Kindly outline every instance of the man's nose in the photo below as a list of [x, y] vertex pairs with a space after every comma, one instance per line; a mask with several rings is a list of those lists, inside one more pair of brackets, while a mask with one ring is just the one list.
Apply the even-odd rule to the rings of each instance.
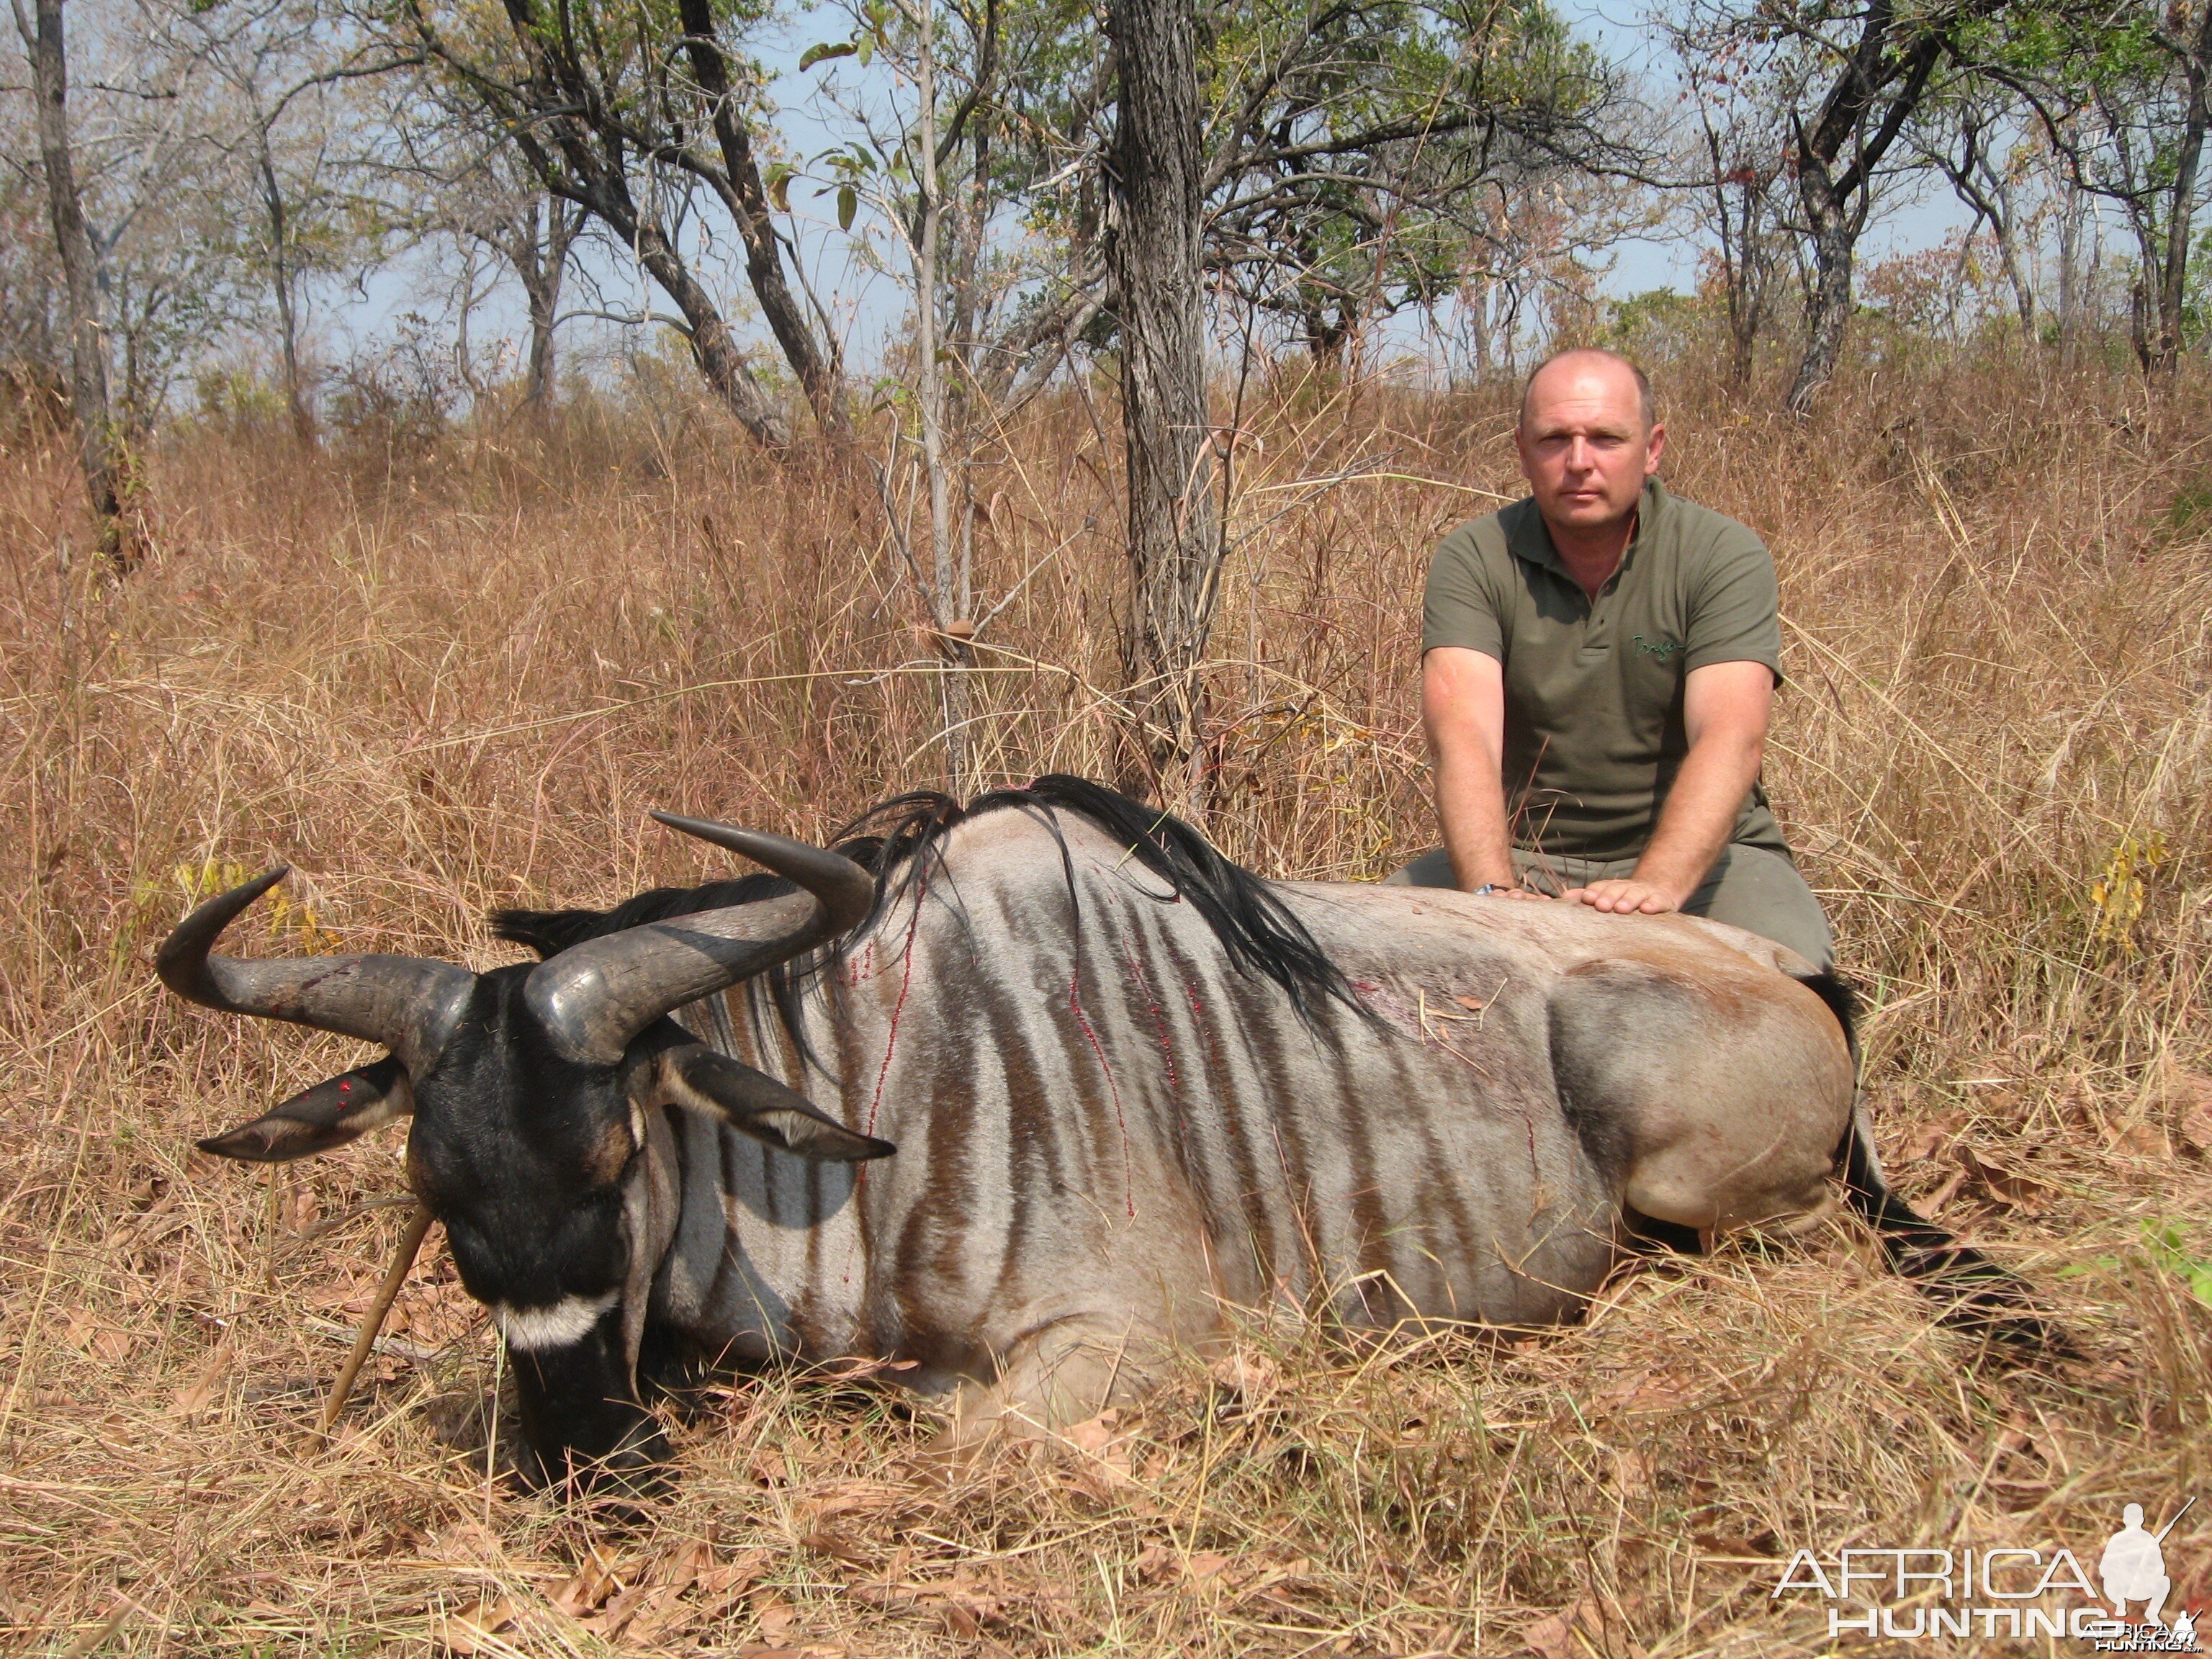
[[1583, 437], [1577, 435], [1570, 440], [1565, 459], [1565, 467], [1572, 471], [1588, 470], [1594, 463], [1594, 451]]

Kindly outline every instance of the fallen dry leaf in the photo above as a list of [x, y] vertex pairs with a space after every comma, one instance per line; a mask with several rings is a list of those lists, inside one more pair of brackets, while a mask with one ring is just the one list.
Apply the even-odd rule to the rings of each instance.
[[797, 1508], [800, 1541], [808, 1547], [841, 1559], [857, 1562], [872, 1559], [878, 1550], [856, 1534], [870, 1521], [878, 1521], [904, 1508], [911, 1500], [911, 1492], [905, 1486], [879, 1481], [852, 1480], [838, 1483], [807, 1498]]
[[1522, 1639], [1525, 1648], [1542, 1659], [1580, 1659], [1573, 1637], [1574, 1610], [1571, 1608], [1538, 1621], [1523, 1631]]
[[1602, 1392], [1598, 1398], [1625, 1413], [1659, 1413], [1678, 1410], [1691, 1399], [1690, 1392], [1680, 1379], [1662, 1375], [1639, 1374], [1625, 1378]]
[[1964, 1168], [1954, 1168], [1936, 1188], [1918, 1201], [1921, 1208], [1930, 1217], [1940, 1216], [1967, 1181], [1968, 1173]]
[[509, 1600], [487, 1596], [468, 1611], [448, 1617], [437, 1634], [447, 1652], [467, 1659], [470, 1656], [507, 1653], [513, 1644], [495, 1640], [498, 1632], [514, 1625], [516, 1608]]
[[641, 1583], [624, 1588], [609, 1598], [596, 1614], [581, 1621], [586, 1627], [611, 1644], [619, 1640], [635, 1620], [647, 1609], [648, 1601], [660, 1594], [656, 1587]]
[[774, 1642], [781, 1639], [797, 1619], [797, 1611], [787, 1603], [773, 1599], [765, 1599], [756, 1606], [755, 1616], [762, 1634]]
[[446, 1527], [434, 1536], [423, 1551], [426, 1559], [441, 1561], [475, 1564], [497, 1563], [506, 1559], [506, 1547], [497, 1534], [479, 1521], [462, 1520]]
[[767, 1572], [771, 1559], [769, 1552], [764, 1549], [749, 1550], [729, 1560], [702, 1568], [696, 1580], [697, 1601], [702, 1622], [718, 1616], [739, 1599]]
[[704, 1539], [691, 1539], [659, 1554], [647, 1567], [645, 1576], [648, 1583], [679, 1592], [690, 1586], [714, 1561], [713, 1546]]
[[1081, 1455], [1077, 1479], [1095, 1496], [1106, 1499], [1134, 1483], [1131, 1451], [1134, 1431], [1122, 1425], [1120, 1412], [1110, 1408], [1097, 1416], [1061, 1431], [1061, 1439]]
[[[1645, 1659], [1645, 1650], [1628, 1638], [1620, 1618], [1608, 1619], [1605, 1607], [1585, 1596], [1559, 1613], [1536, 1622], [1524, 1632], [1522, 1638], [1526, 1649], [1545, 1659], [1589, 1659], [1589, 1656], [1599, 1656], [1601, 1659]], [[1632, 1597], [1627, 1604], [1630, 1608], [1640, 1604], [1639, 1598]]]
[[1984, 1195], [2001, 1205], [2033, 1216], [2046, 1209], [2054, 1195], [2052, 1188], [2042, 1181], [1993, 1162], [1968, 1147], [1960, 1148], [1960, 1164]]
[[2130, 1124], [2117, 1138], [2115, 1145], [2123, 1146], [2141, 1155], [2163, 1160], [2172, 1157], [2172, 1148], [2164, 1130], [2156, 1125], [2143, 1121]]
[[1260, 1394], [1272, 1389], [1279, 1380], [1279, 1369], [1266, 1355], [1247, 1353], [1241, 1350], [1210, 1361], [1207, 1370], [1215, 1381], [1247, 1396]]
[[1616, 1478], [1621, 1492], [1630, 1494], [1639, 1494], [1650, 1492], [1654, 1486], [1652, 1465], [1647, 1457], [1637, 1451], [1616, 1449], [1613, 1454], [1616, 1465]]
[[179, 1389], [170, 1406], [171, 1415], [190, 1416], [205, 1408], [214, 1399], [222, 1376], [228, 1365], [232, 1352], [232, 1342], [227, 1335], [213, 1350], [203, 1368], [194, 1379]]
[[1956, 1138], [1965, 1121], [1962, 1115], [1956, 1112], [1946, 1112], [1908, 1126], [1896, 1149], [1893, 1161], [1900, 1164], [1919, 1162], [1938, 1154]]
[[2179, 1125], [2179, 1137], [2185, 1148], [2199, 1158], [2212, 1157], [2212, 1079], [2197, 1079], [2195, 1097], [2182, 1111]]
[[623, 1586], [612, 1558], [604, 1555], [595, 1545], [587, 1547], [586, 1559], [575, 1575], [554, 1593], [550, 1601], [556, 1609], [572, 1617], [581, 1617], [595, 1611]]
[[68, 1314], [64, 1340], [80, 1351], [116, 1364], [128, 1357], [134, 1345], [127, 1333], [103, 1322], [83, 1310], [72, 1310]]

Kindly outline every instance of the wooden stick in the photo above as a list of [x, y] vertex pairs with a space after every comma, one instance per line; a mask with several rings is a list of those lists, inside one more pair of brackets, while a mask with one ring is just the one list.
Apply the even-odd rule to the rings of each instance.
[[327, 1436], [349, 1397], [359, 1372], [372, 1352], [386, 1318], [422, 1247], [433, 1219], [428, 1207], [416, 1204], [391, 1264], [360, 1329], [354, 1346], [332, 1386], [319, 1418], [319, 1431]]

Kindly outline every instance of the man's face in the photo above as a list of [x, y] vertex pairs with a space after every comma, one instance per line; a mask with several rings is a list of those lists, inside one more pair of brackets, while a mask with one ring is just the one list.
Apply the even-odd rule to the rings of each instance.
[[1516, 441], [1522, 466], [1545, 520], [1556, 530], [1594, 532], [1624, 522], [1637, 507], [1645, 477], [1656, 471], [1664, 441], [1664, 425], [1644, 426], [1638, 386], [1627, 367], [1605, 357], [1576, 356], [1561, 359], [1542, 370], [1530, 387]]

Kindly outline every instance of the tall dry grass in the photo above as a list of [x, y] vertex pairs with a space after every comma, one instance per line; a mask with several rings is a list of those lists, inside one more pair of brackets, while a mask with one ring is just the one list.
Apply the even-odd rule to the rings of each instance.
[[[944, 780], [940, 681], [870, 482], [810, 458], [772, 465], [690, 405], [573, 418], [545, 445], [483, 430], [386, 453], [301, 455], [246, 434], [182, 434], [153, 464], [159, 558], [118, 592], [56, 552], [82, 531], [63, 449], [3, 459], [0, 1044], [11, 1087], [0, 1141], [0, 1642], [35, 1653], [787, 1651], [869, 1654], [1787, 1653], [1827, 1645], [1818, 1604], [1769, 1595], [1779, 1557], [1851, 1542], [2100, 1547], [2125, 1500], [2171, 1514], [2211, 1462], [2212, 1290], [2206, 967], [2212, 952], [2212, 477], [2202, 385], [2154, 400], [2129, 380], [1965, 359], [1862, 368], [1802, 429], [1673, 375], [1674, 483], [1765, 532], [1782, 565], [1790, 671], [1768, 776], [1870, 1003], [1868, 1064], [1887, 1149], [1908, 1193], [2045, 1286], [2087, 1357], [2063, 1370], [1978, 1363], [1844, 1230], [1760, 1257], [1736, 1249], [1626, 1274], [1588, 1327], [1510, 1348], [1431, 1336], [1349, 1348], [1323, 1332], [1255, 1328], [1242, 1356], [1085, 1435], [1088, 1452], [928, 1479], [896, 1401], [852, 1378], [738, 1381], [690, 1402], [678, 1494], [641, 1529], [601, 1536], [485, 1479], [494, 1342], [434, 1249], [337, 1443], [307, 1428], [398, 1227], [396, 1140], [379, 1138], [267, 1178], [188, 1152], [190, 1141], [350, 1060], [350, 1044], [190, 1012], [153, 988], [149, 951], [193, 893], [278, 857], [299, 870], [257, 948], [384, 948], [503, 960], [479, 920], [495, 903], [596, 901], [720, 867], [643, 821], [659, 805], [817, 836], [884, 793]], [[1437, 534], [1513, 490], [1509, 393], [1449, 397], [1284, 378], [1247, 402], [1211, 699], [1209, 831], [1267, 873], [1368, 878], [1428, 843], [1413, 694], [1419, 574]], [[978, 586], [994, 605], [969, 691], [971, 785], [1108, 763], [1118, 597], [1111, 412], [1073, 395], [1010, 431], [984, 471]], [[2166, 1545], [2183, 1594], [2212, 1595], [2212, 1516], [2200, 1505]]]

